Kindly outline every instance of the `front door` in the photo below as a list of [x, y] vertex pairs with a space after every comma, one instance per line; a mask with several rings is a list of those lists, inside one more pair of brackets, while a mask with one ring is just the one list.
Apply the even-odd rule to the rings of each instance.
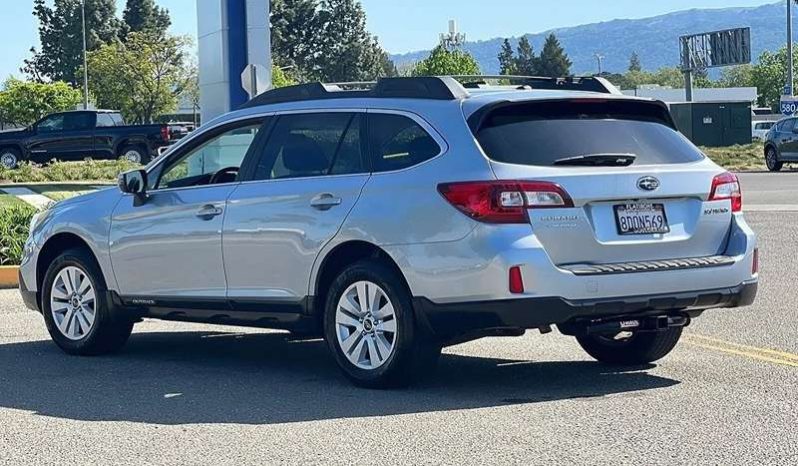
[[68, 112], [60, 114], [54, 114], [44, 119], [36, 125], [36, 134], [30, 138], [28, 149], [33, 161], [43, 163], [48, 162], [53, 159], [64, 160], [80, 160], [94, 156], [94, 136], [95, 116], [94, 112]]
[[248, 153], [254, 151], [254, 142], [264, 121], [254, 120], [214, 130], [174, 154], [149, 172], [151, 189], [145, 202], [137, 202], [133, 196], [125, 196], [113, 213], [110, 238], [112, 262], [120, 293], [124, 298], [170, 298], [187, 302], [224, 300], [226, 283], [223, 265], [221, 236], [228, 198], [238, 185], [238, 171]]
[[369, 175], [365, 164], [361, 113], [331, 112], [283, 115], [276, 120], [262, 157], [252, 167], [248, 176], [251, 181], [242, 183], [230, 197], [224, 224], [223, 247], [228, 284], [228, 297], [234, 302], [249, 302], [296, 304], [307, 295], [311, 270], [319, 252], [336, 234], [356, 202]]

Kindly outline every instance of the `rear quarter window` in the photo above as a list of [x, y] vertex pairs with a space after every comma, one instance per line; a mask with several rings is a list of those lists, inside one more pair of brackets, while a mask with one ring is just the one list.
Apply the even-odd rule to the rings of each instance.
[[440, 146], [436, 141], [425, 129], [412, 119], [404, 115], [374, 113], [369, 115], [369, 133], [371, 149], [372, 168], [374, 172], [383, 172], [403, 169], [417, 165], [440, 154], [442, 150]]
[[472, 124], [476, 138], [486, 155], [494, 161], [514, 164], [538, 166], [553, 166], [557, 160], [581, 156], [630, 154], [636, 157], [633, 165], [650, 165], [688, 163], [702, 160], [705, 156], [689, 140], [672, 127], [666, 110], [656, 104], [636, 101], [589, 101], [570, 100], [515, 104], [499, 107], [482, 116], [481, 123], [476, 127]]

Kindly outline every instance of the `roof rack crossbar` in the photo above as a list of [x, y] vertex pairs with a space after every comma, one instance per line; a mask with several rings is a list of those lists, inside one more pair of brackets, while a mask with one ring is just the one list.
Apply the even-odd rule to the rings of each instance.
[[467, 90], [457, 81], [450, 77], [415, 77], [411, 78], [383, 78], [374, 83], [368, 82], [355, 82], [331, 84], [323, 84], [318, 82], [273, 89], [257, 96], [240, 107], [242, 109], [271, 104], [313, 100], [324, 100], [356, 97], [387, 98], [413, 98], [433, 100], [459, 100], [469, 97]]

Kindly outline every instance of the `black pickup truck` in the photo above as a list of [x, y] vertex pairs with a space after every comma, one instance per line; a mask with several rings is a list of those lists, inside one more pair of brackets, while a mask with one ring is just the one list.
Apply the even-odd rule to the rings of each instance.
[[46, 163], [54, 159], [61, 160], [82, 160], [86, 158], [103, 159], [110, 159], [123, 157], [136, 163], [147, 163], [153, 156], [157, 155], [158, 149], [170, 145], [170, 131], [168, 125], [126, 125], [119, 112], [102, 110], [89, 110], [58, 113], [48, 115], [29, 127], [15, 131], [0, 132], [0, 166], [13, 169], [21, 161], [27, 160], [38, 163]]

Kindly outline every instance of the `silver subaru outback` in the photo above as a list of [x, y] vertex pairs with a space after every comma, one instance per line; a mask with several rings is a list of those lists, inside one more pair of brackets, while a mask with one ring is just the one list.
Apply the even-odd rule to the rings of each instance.
[[736, 177], [717, 166], [676, 130], [667, 107], [660, 102], [623, 96], [601, 78], [518, 78], [521, 82], [493, 86], [480, 77], [383, 79], [372, 86], [303, 85], [269, 91], [239, 109], [208, 123], [143, 169], [122, 174], [118, 186], [61, 202], [34, 218], [21, 269], [21, 291], [27, 305], [41, 312], [54, 343], [69, 354], [90, 355], [120, 350], [141, 318], [285, 329], [303, 338], [324, 338], [343, 373], [356, 384], [372, 387], [405, 385], [432, 368], [443, 347], [483, 337], [521, 335], [530, 328], [573, 335], [590, 356], [609, 364], [639, 364], [655, 361], [672, 351], [686, 326], [705, 310], [750, 305], [756, 295], [758, 272], [756, 237], [743, 218], [741, 189]]

